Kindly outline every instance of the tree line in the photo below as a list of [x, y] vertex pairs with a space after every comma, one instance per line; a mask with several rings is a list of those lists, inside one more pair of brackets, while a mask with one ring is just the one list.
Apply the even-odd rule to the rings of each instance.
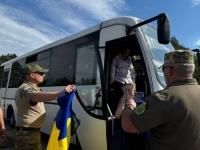
[[[172, 45], [173, 45], [174, 49], [177, 50], [181, 49], [184, 50], [190, 50], [190, 48], [186, 47], [179, 43], [179, 42], [174, 36], [170, 38], [172, 39], [170, 40]], [[196, 54], [194, 58], [195, 66], [195, 70], [193, 76], [197, 81], [199, 85], [200, 83], [200, 66], [198, 66], [198, 60]]]
[[[190, 50], [190, 48], [186, 47], [179, 43], [179, 42], [174, 36], [170, 39], [172, 46], [173, 44], [174, 49], [177, 50], [181, 49], [184, 50]], [[200, 85], [200, 67], [198, 65], [198, 61], [196, 55], [195, 57], [195, 69], [193, 77], [196, 78], [197, 81]], [[0, 65], [5, 62], [12, 59], [17, 57], [17, 55], [15, 54], [8, 54], [6, 55], [1, 55], [0, 58]]]

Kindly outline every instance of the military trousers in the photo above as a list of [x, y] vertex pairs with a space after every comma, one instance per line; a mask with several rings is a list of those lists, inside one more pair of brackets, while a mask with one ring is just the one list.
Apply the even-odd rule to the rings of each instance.
[[15, 150], [42, 150], [41, 139], [41, 135], [40, 131], [21, 131], [14, 129], [13, 138], [14, 146]]

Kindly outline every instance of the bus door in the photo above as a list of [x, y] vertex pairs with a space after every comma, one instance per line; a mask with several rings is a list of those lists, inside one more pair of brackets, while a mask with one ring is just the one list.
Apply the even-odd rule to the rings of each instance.
[[109, 83], [110, 79], [111, 65], [114, 58], [121, 53], [123, 49], [127, 48], [130, 49], [130, 56], [132, 59], [132, 63], [134, 67], [135, 71], [136, 94], [135, 99], [138, 104], [142, 101], [144, 101], [147, 94], [148, 87], [147, 86], [148, 81], [147, 79], [145, 65], [142, 53], [141, 52], [141, 48], [139, 44], [135, 33], [131, 35], [122, 37], [107, 41], [106, 42], [105, 58], [104, 69], [106, 76], [107, 86], [106, 84], [107, 90], [106, 88], [107, 94], [107, 100], [108, 110], [107, 110], [109, 115], [107, 118], [107, 135], [108, 143], [112, 142], [112, 137], [114, 134], [114, 124], [116, 123], [115, 112], [118, 106], [118, 103], [120, 99], [119, 97], [116, 97], [116, 92], [114, 88], [114, 85]]
[[[141, 93], [142, 92], [144, 96], [145, 97], [150, 94], [149, 79], [148, 81], [146, 66], [146, 62], [144, 61], [146, 58], [144, 60], [144, 54], [140, 45], [139, 44], [136, 34], [134, 34], [120, 38], [112, 40], [106, 42], [106, 57], [107, 55], [105, 62], [105, 70], [107, 70], [107, 74], [106, 79], [108, 81], [107, 84], [107, 91], [111, 93], [113, 93], [113, 86], [109, 84], [111, 67], [112, 62], [113, 58], [120, 54], [121, 53], [123, 49], [127, 48], [131, 51], [129, 56], [132, 58], [132, 63], [134, 67], [135, 73], [135, 78], [136, 88], [137, 92]], [[110, 98], [108, 96], [108, 105], [110, 102], [110, 106], [111, 110], [112, 110], [112, 94], [107, 94], [110, 95], [111, 95]], [[112, 111], [114, 114], [115, 110]]]
[[77, 130], [77, 135], [81, 146], [83, 150], [107, 150], [106, 132], [106, 128], [105, 117], [106, 113], [105, 94], [105, 84], [102, 65], [101, 57], [104, 57], [104, 51], [99, 51], [96, 42], [90, 42], [92, 43], [87, 43], [76, 47], [76, 59], [75, 63], [74, 82], [77, 88], [76, 92], [76, 96], [79, 101], [73, 101], [72, 107], [75, 112], [77, 116], [81, 121], [80, 125]]

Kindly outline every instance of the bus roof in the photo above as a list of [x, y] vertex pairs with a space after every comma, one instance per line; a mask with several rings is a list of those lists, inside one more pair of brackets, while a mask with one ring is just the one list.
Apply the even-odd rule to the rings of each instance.
[[114, 19], [107, 20], [89, 28], [81, 31], [72, 35], [66, 37], [48, 44], [36, 49], [29, 52], [25, 54], [8, 61], [1, 64], [1, 66], [3, 66], [11, 63], [16, 61], [20, 59], [34, 54], [51, 48], [62, 44], [73, 40], [86, 35], [92, 33], [96, 31], [98, 31], [109, 26], [118, 25], [128, 25], [132, 26], [132, 25], [136, 24], [137, 21], [135, 21], [139, 19], [134, 17], [128, 16], [121, 16], [123, 17], [112, 18]]

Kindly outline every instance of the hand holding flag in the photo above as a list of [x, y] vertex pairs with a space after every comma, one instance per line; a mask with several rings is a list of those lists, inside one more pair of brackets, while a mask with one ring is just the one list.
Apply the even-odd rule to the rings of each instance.
[[70, 85], [65, 88], [65, 89], [67, 93], [62, 94], [57, 100], [58, 104], [59, 104], [60, 108], [55, 119], [53, 127], [48, 144], [47, 149], [48, 150], [66, 150], [70, 147], [69, 146], [71, 135], [71, 106], [75, 91], [74, 93], [75, 88], [76, 89], [74, 85]]

